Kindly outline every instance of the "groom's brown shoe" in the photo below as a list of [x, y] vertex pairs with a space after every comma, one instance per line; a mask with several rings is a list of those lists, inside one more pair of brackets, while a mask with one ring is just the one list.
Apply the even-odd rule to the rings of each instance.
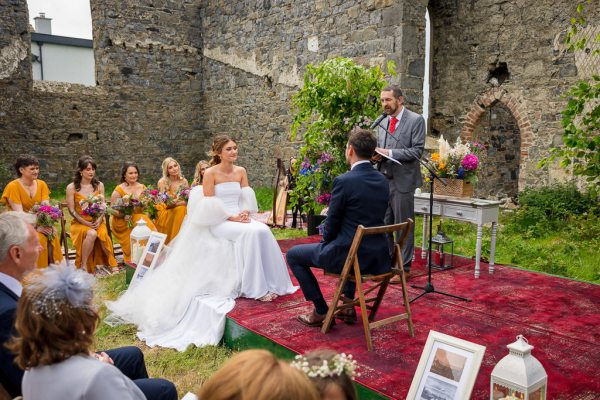
[[[298, 315], [297, 318], [300, 322], [308, 326], [313, 327], [321, 327], [323, 323], [326, 318], [326, 314], [321, 315], [321, 314], [316, 313], [315, 309], [312, 312], [308, 314]], [[332, 325], [333, 325], [335, 321], [332, 321]]]
[[354, 308], [349, 308], [341, 310], [336, 314], [336, 318], [340, 319], [342, 321], [347, 324], [355, 324], [357, 321], [357, 314], [355, 308], [353, 307]]

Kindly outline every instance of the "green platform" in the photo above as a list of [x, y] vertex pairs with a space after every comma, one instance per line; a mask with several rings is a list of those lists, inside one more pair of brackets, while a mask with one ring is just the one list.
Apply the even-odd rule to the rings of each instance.
[[[240, 325], [233, 319], [227, 317], [224, 335], [222, 340], [224, 345], [236, 351], [251, 349], [264, 349], [271, 352], [281, 359], [293, 359], [297, 353], [287, 348], [272, 341], [267, 338], [248, 329]], [[388, 397], [382, 395], [358, 383], [355, 383], [359, 399], [388, 399]]]

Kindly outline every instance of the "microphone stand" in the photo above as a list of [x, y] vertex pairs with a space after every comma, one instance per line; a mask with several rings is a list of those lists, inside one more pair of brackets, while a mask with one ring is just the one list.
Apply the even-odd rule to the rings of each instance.
[[[411, 303], [429, 293], [435, 293], [447, 296], [469, 302], [470, 300], [464, 297], [435, 290], [432, 280], [432, 242], [433, 198], [433, 191], [434, 179], [438, 179], [446, 187], [446, 181], [439, 177], [429, 163], [422, 160], [414, 154], [410, 153], [429, 173], [430, 180], [429, 185], [429, 224], [428, 228], [429, 232], [428, 251], [428, 282], [423, 286], [410, 285], [414, 288], [423, 290], [423, 292], [408, 302]], [[392, 135], [387, 128], [379, 124], [375, 125], [383, 129], [386, 134], [386, 138], [389, 136], [397, 142], [403, 149], [408, 150], [405, 145]]]

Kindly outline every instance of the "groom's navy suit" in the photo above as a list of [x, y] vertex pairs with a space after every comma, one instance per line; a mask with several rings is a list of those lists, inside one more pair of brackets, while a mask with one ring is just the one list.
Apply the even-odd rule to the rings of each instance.
[[[16, 294], [0, 282], [0, 383], [13, 398], [21, 395], [21, 383], [24, 373], [14, 362], [14, 355], [3, 345], [15, 334], [14, 327], [18, 298]], [[148, 399], [165, 400], [177, 399], [177, 392], [175, 386], [169, 381], [162, 379], [148, 379], [143, 354], [137, 347], [129, 346], [105, 351], [113, 360], [115, 366], [125, 375], [132, 379]]]
[[[319, 243], [294, 246], [287, 254], [286, 258], [301, 287], [306, 299], [312, 301], [323, 298], [318, 283], [310, 267], [324, 268], [327, 272], [340, 273], [346, 259], [358, 225], [369, 227], [384, 225], [384, 219], [389, 199], [389, 181], [368, 162], [355, 165], [351, 171], [339, 176], [334, 180], [329, 208], [325, 222], [322, 241]], [[378, 274], [390, 271], [391, 261], [385, 235], [364, 236], [358, 251], [358, 257], [362, 273]], [[355, 284], [347, 285], [344, 291], [347, 297], [354, 297]]]

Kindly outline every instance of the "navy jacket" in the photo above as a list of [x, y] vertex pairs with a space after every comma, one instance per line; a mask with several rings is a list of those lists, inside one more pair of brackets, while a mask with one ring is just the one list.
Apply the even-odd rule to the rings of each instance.
[[[369, 163], [363, 163], [358, 165], [352, 170], [335, 178], [333, 185], [328, 213], [325, 222], [322, 241], [315, 250], [315, 259], [318, 265], [323, 267], [328, 272], [340, 273], [342, 269], [354, 237], [357, 227], [361, 224], [366, 227], [384, 226], [384, 217], [388, 206], [389, 192], [388, 180]], [[389, 271], [391, 266], [391, 260], [385, 235], [371, 235], [363, 237], [358, 253], [361, 272], [371, 274], [379, 274]]]
[[14, 324], [18, 299], [18, 296], [5, 286], [4, 284], [0, 283], [0, 383], [13, 398], [21, 395], [21, 383], [24, 373], [14, 362], [14, 355], [3, 345], [14, 335]]

